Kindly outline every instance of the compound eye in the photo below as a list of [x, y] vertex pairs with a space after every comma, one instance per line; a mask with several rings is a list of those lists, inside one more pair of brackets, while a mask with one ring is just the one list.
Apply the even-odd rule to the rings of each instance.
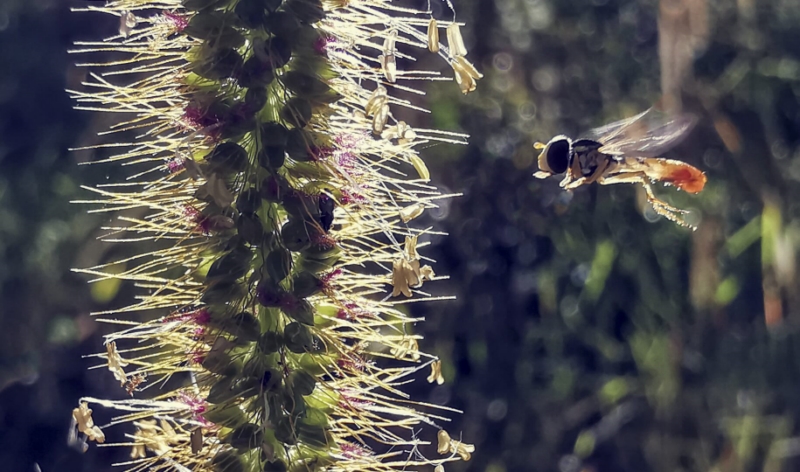
[[553, 174], [560, 174], [565, 172], [569, 165], [570, 143], [565, 138], [549, 143], [546, 150], [545, 149], [547, 164]]

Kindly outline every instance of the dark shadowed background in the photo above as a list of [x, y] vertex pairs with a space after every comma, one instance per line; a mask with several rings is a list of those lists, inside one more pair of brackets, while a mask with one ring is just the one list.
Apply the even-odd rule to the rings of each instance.
[[[435, 184], [463, 196], [445, 202], [422, 221], [451, 233], [434, 239], [426, 254], [436, 260], [435, 271], [452, 277], [434, 288], [436, 295], [456, 295], [455, 301], [412, 306], [429, 321], [417, 328], [426, 335], [421, 347], [442, 357], [446, 384], [433, 388], [423, 380], [410, 388], [416, 397], [465, 410], [450, 429], [478, 448], [470, 462], [448, 466], [448, 470], [593, 472], [614, 471], [800, 471], [800, 309], [796, 270], [800, 223], [800, 2], [785, 0], [592, 0], [461, 0], [456, 5], [471, 59], [486, 74], [477, 91], [465, 97], [451, 84], [431, 85], [426, 101], [433, 114], [403, 117], [409, 124], [467, 132], [473, 137], [468, 147], [438, 145], [424, 151]], [[102, 38], [117, 31], [116, 20], [101, 15], [68, 13], [73, 0], [2, 0], [0, 10], [0, 471], [104, 471], [129, 451], [93, 447], [84, 455], [66, 446], [70, 413], [81, 395], [121, 398], [126, 394], [105, 370], [87, 371], [92, 361], [81, 357], [102, 349], [102, 336], [109, 328], [93, 321], [88, 312], [122, 305], [134, 295], [130, 286], [91, 288], [69, 268], [93, 265], [116, 250], [94, 240], [104, 219], [68, 201], [88, 197], [78, 186], [113, 178], [116, 168], [77, 165], [96, 156], [66, 149], [94, 143], [109, 118], [72, 110], [65, 88], [78, 88], [86, 73], [67, 52], [72, 41]], [[554, 181], [533, 180], [536, 154], [531, 145], [562, 133], [571, 135], [642, 111], [658, 101], [701, 118], [691, 136], [668, 154], [707, 171], [707, 190], [696, 196], [658, 187], [658, 195], [692, 212], [700, 227], [695, 233], [657, 217], [645, 204], [643, 193], [632, 186], [586, 187], [567, 194]], [[434, 0], [435, 16], [450, 19], [446, 4]]]

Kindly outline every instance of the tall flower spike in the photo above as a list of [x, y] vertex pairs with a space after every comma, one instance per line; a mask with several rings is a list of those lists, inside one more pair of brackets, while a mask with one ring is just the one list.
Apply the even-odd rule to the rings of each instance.
[[[121, 114], [124, 118], [108, 132], [125, 136], [120, 143], [98, 146], [119, 150], [101, 161], [141, 168], [124, 182], [93, 187], [95, 212], [129, 211], [108, 228], [110, 241], [152, 241], [152, 251], [80, 271], [98, 280], [117, 278], [132, 281], [144, 292], [132, 306], [98, 314], [120, 329], [106, 338], [107, 352], [98, 356], [133, 398], [124, 400], [82, 399], [75, 418], [83, 440], [103, 441], [103, 431], [91, 421], [89, 405], [112, 408], [120, 412], [111, 424], [128, 423], [129, 470], [256, 471], [389, 471], [466, 459], [467, 444], [439, 458], [433, 445], [447, 408], [409, 401], [399, 387], [440, 363], [421, 351], [409, 325], [418, 321], [396, 307], [407, 297], [436, 300], [421, 290], [422, 282], [439, 279], [419, 252], [418, 236], [430, 232], [406, 225], [443, 196], [428, 182], [429, 174], [416, 149], [431, 142], [464, 143], [466, 135], [410, 127], [391, 114], [400, 107], [426, 111], [392, 92], [423, 93], [414, 87], [420, 79], [443, 80], [436, 72], [397, 69], [398, 59], [411, 64], [414, 51], [435, 51], [453, 67], [463, 91], [470, 91], [479, 75], [463, 56], [463, 44], [454, 53], [438, 43], [438, 27], [458, 31], [451, 23], [430, 21], [430, 13], [410, 10], [379, 0], [112, 0], [90, 9], [119, 17], [119, 35], [101, 42], [79, 43], [77, 53], [114, 55], [114, 62], [88, 64], [96, 69], [82, 91], [71, 91], [80, 109]], [[157, 320], [139, 322], [129, 316], [144, 310], [163, 313]]]

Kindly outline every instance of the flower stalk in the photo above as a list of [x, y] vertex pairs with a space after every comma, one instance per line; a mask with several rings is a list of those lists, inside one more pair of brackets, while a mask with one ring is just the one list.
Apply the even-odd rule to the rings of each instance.
[[[410, 400], [401, 387], [420, 371], [431, 370], [430, 381], [442, 382], [438, 359], [421, 351], [410, 326], [419, 321], [398, 307], [406, 300], [437, 300], [422, 290], [424, 283], [440, 279], [419, 251], [418, 237], [433, 231], [408, 225], [443, 197], [429, 182], [428, 170], [416, 150], [431, 143], [463, 143], [467, 136], [437, 130], [415, 129], [392, 116], [398, 108], [425, 111], [396, 92], [422, 94], [415, 86], [421, 80], [450, 80], [433, 71], [403, 70], [397, 63], [412, 64], [414, 51], [434, 51], [449, 63], [464, 94], [474, 89], [480, 75], [470, 63], [456, 23], [432, 21], [429, 13], [400, 8], [382, 0], [115, 0], [91, 9], [120, 17], [119, 35], [102, 42], [81, 43], [76, 53], [114, 53], [113, 62], [87, 64], [103, 72], [93, 73], [84, 90], [71, 92], [81, 109], [124, 115], [109, 132], [136, 138], [110, 145], [116, 153], [100, 162], [123, 164], [137, 170], [124, 182], [91, 188], [98, 198], [81, 203], [96, 205], [95, 212], [138, 212], [122, 214], [108, 229], [108, 241], [150, 241], [154, 250], [81, 271], [96, 280], [127, 279], [142, 289], [142, 295], [128, 307], [98, 314], [120, 328], [106, 339], [106, 353], [99, 355], [132, 398], [124, 400], [83, 399], [74, 416], [77, 430], [85, 440], [104, 442], [103, 430], [92, 422], [90, 405], [113, 408], [121, 413], [110, 424], [133, 424], [125, 446], [132, 448], [127, 470], [298, 471], [303, 470], [388, 471], [468, 459], [473, 448], [452, 438], [441, 428], [449, 409]], [[133, 312], [159, 312], [159, 317], [141, 322], [125, 318]], [[440, 456], [427, 458], [421, 448], [436, 437]], [[445, 27], [451, 46], [438, 43], [438, 30]]]

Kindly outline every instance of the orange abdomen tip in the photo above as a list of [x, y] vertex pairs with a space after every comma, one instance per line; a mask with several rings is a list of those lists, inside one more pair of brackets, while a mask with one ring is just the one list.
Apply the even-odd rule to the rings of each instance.
[[698, 193], [702, 191], [707, 180], [706, 176], [703, 172], [696, 168], [687, 164], [677, 166], [670, 172], [661, 178], [661, 181], [675, 186], [689, 193]]

